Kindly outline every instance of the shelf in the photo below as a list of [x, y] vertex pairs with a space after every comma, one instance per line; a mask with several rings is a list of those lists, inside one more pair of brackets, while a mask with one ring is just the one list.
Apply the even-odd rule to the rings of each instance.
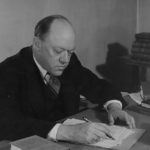
[[146, 61], [137, 60], [132, 58], [130, 57], [132, 56], [123, 56], [125, 57], [121, 57], [125, 63], [132, 65], [135, 65], [145, 67], [150, 67], [150, 62]]

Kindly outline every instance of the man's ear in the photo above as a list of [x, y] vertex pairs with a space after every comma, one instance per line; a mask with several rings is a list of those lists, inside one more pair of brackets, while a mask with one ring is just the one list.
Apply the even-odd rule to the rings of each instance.
[[39, 51], [40, 51], [41, 47], [41, 42], [39, 38], [38, 37], [34, 37], [33, 40], [33, 46], [34, 50]]

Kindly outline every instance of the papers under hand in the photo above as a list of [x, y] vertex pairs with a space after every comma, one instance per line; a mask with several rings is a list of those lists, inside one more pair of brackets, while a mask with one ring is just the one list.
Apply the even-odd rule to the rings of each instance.
[[93, 144], [91, 145], [98, 146], [107, 148], [111, 148], [118, 145], [122, 144], [123, 140], [125, 139], [130, 135], [134, 133], [134, 131], [130, 129], [124, 128], [126, 127], [114, 126], [110, 126], [111, 134], [113, 135], [114, 139], [115, 140], [109, 139], [103, 139], [103, 140]]
[[[83, 119], [85, 122], [89, 122], [91, 123], [93, 122], [88, 119], [89, 118], [83, 117]], [[110, 134], [106, 134], [107, 137], [113, 140], [115, 140], [115, 138], [111, 135]]]
[[[104, 139], [96, 143], [92, 144], [89, 145], [95, 146], [107, 148], [113, 148], [119, 145], [121, 145], [124, 140], [128, 138], [126, 137], [128, 137], [136, 132], [137, 131], [133, 129], [129, 129], [125, 127], [113, 125], [114, 126], [110, 126], [111, 133], [115, 139]], [[67, 119], [64, 123], [64, 124], [69, 125], [77, 124], [81, 123], [83, 123], [86, 121], [75, 119]], [[133, 144], [135, 143], [136, 140], [134, 138], [134, 141], [133, 139], [134, 143], [132, 142], [131, 143], [128, 147], [130, 147], [132, 143]]]

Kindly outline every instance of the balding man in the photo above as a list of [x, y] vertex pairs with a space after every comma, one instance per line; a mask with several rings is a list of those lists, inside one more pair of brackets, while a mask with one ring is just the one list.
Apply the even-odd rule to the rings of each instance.
[[33, 42], [32, 46], [24, 48], [14, 56], [8, 58], [0, 64], [0, 140], [14, 140], [36, 134], [43, 137], [48, 137], [49, 139], [75, 142], [82, 143], [93, 143], [103, 138], [107, 138], [112, 136], [109, 126], [99, 123], [86, 123], [75, 125], [63, 125], [55, 122], [58, 120], [78, 112], [80, 99], [80, 95], [82, 94], [94, 103], [98, 103], [102, 107], [107, 108], [108, 114], [108, 119], [112, 125], [117, 118], [126, 121], [130, 128], [135, 127], [134, 119], [129, 114], [122, 110], [122, 104], [125, 105], [119, 92], [108, 82], [98, 78], [89, 70], [82, 66], [75, 53], [75, 33], [69, 20], [63, 16], [59, 15], [52, 15], [54, 16], [49, 16], [43, 19], [36, 25]]

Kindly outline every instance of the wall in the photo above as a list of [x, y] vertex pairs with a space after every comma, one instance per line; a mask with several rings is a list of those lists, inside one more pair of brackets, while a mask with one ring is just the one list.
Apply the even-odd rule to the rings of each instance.
[[50, 0], [52, 1], [47, 0], [47, 7], [45, 10], [44, 15], [56, 13], [64, 14], [66, 16], [72, 21], [77, 33], [77, 52], [82, 61], [82, 63], [96, 73], [95, 69], [96, 65], [105, 63], [108, 47], [107, 49], [108, 44], [117, 42], [130, 49], [133, 38], [135, 32], [136, 20], [136, 0], [112, 0], [74, 0], [76, 1], [70, 0]]
[[139, 6], [138, 11], [139, 9], [138, 14], [139, 14], [138, 17], [138, 24], [139, 28], [138, 26], [138, 32], [150, 32], [150, 14], [149, 16], [150, 12], [150, 0], [138, 0], [139, 4]]
[[18, 51], [23, 47], [27, 45], [30, 45], [32, 40], [33, 34], [33, 29], [35, 24], [43, 13], [43, 11], [45, 4], [43, 4], [44, 0], [0, 0], [0, 61], [11, 55], [12, 55]]
[[133, 39], [135, 31], [136, 23], [136, 0], [81, 0], [31, 0], [0, 0], [0, 17], [1, 21], [0, 30], [0, 61], [9, 56], [17, 52], [21, 48], [27, 45], [31, 45], [33, 34], [33, 29], [37, 21], [43, 17], [49, 15], [57, 13], [58, 14], [62, 14], [69, 18], [72, 21], [77, 33], [77, 53], [83, 64], [96, 73], [95, 69], [96, 65], [105, 63], [108, 49], [108, 44], [117, 42], [119, 43], [128, 49], [130, 49]]

